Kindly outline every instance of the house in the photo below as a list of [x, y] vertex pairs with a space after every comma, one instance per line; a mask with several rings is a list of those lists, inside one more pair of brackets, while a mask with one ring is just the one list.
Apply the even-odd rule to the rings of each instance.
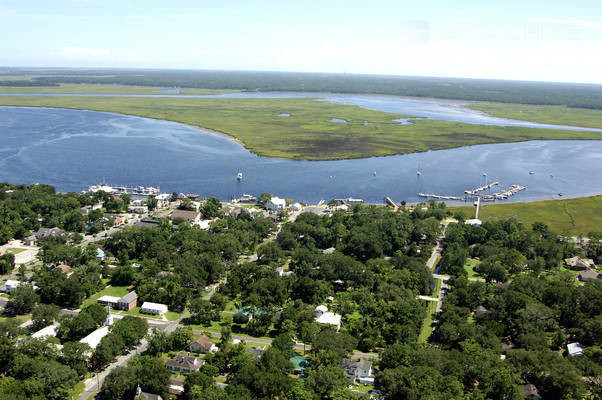
[[265, 353], [265, 349], [260, 347], [255, 347], [257, 348], [247, 348], [247, 352], [256, 359], [260, 359], [263, 354]]
[[58, 326], [56, 325], [50, 325], [46, 327], [39, 330], [31, 335], [32, 338], [57, 337], [56, 336], [58, 332]]
[[128, 212], [138, 214], [144, 214], [148, 212], [148, 208], [145, 206], [141, 206], [143, 205], [137, 206], [133, 205], [128, 207]]
[[285, 209], [286, 205], [286, 203], [285, 199], [282, 199], [278, 197], [273, 197], [266, 203], [265, 208], [268, 210], [276, 211]]
[[296, 202], [290, 206], [290, 209], [294, 211], [300, 211], [303, 207], [300, 203]]
[[473, 219], [469, 219], [465, 221], [466, 226], [467, 225], [474, 226], [480, 226], [482, 225], [482, 221], [479, 219], [475, 218]]
[[166, 368], [172, 371], [176, 372], [189, 373], [198, 371], [205, 362], [205, 360], [192, 356], [184, 354], [179, 354], [174, 358], [166, 361], [165, 364]]
[[104, 305], [110, 306], [117, 309], [120, 298], [118, 297], [105, 295], [97, 299], [97, 303]]
[[128, 311], [136, 307], [138, 297], [135, 291], [131, 291], [118, 300], [116, 309], [117, 307], [119, 310], [123, 310]]
[[134, 399], [137, 400], [139, 399], [144, 400], [162, 400], [161, 396], [160, 395], [144, 392], [141, 389], [139, 385], [138, 384], [136, 391]]
[[284, 271], [284, 269], [283, 267], [280, 267], [276, 268], [276, 271], [280, 277], [292, 275], [295, 272], [291, 271]]
[[574, 257], [565, 259], [564, 261], [565, 263], [570, 269], [575, 270], [586, 270], [586, 269], [595, 267], [595, 265], [592, 259], [581, 258], [577, 256]]
[[61, 264], [57, 266], [56, 265], [55, 269], [59, 270], [68, 277], [69, 276], [72, 274], [70, 266], [69, 266], [66, 264]]
[[597, 272], [592, 269], [588, 268], [584, 270], [579, 272], [578, 279], [583, 282], [587, 280], [595, 280], [602, 279], [600, 275]]
[[38, 244], [40, 240], [46, 237], [54, 237], [63, 235], [64, 231], [57, 227], [52, 228], [39, 228], [38, 231], [24, 239], [24, 243], [29, 246], [33, 246]]
[[583, 356], [583, 351], [586, 347], [577, 342], [573, 342], [575, 343], [571, 343], [567, 344], [567, 349], [569, 356], [573, 357], [575, 356], [579, 356], [579, 357]]
[[481, 305], [480, 305], [476, 308], [475, 313], [475, 314], [480, 315], [484, 315], [491, 314], [491, 311], [490, 311], [483, 306]]
[[171, 219], [182, 219], [192, 224], [199, 223], [201, 214], [197, 211], [181, 210], [176, 209], [171, 213], [170, 218]]
[[322, 305], [316, 307], [316, 315], [315, 322], [322, 324], [332, 325], [336, 327], [337, 331], [340, 330], [341, 322], [341, 315], [337, 314], [338, 313], [329, 312], [326, 306]]
[[341, 367], [344, 371], [345, 375], [349, 380], [352, 385], [358, 382], [365, 385], [374, 385], [374, 378], [372, 368], [372, 363], [364, 359], [355, 360], [349, 359], [343, 359], [341, 363]]
[[192, 341], [188, 344], [188, 348], [190, 351], [197, 352], [208, 353], [213, 352], [217, 352], [218, 348], [211, 340], [207, 335], [203, 334], [199, 336], [191, 340]]
[[149, 302], [144, 302], [141, 307], [140, 312], [145, 313], [162, 315], [168, 312], [168, 306], [164, 304], [155, 303]]
[[32, 285], [33, 289], [36, 290], [38, 289], [34, 282], [30, 283], [21, 281], [13, 280], [8, 279], [5, 283], [4, 287], [4, 291], [7, 293], [11, 293], [14, 289], [20, 286], [28, 284]]

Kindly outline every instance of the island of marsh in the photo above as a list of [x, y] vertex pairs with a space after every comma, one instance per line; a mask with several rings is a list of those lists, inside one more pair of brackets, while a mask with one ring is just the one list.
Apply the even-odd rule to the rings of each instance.
[[[308, 160], [324, 160], [360, 158], [420, 152], [480, 144], [551, 139], [602, 139], [602, 132], [575, 131], [534, 128], [490, 126], [424, 119], [414, 120], [412, 124], [403, 125], [394, 120], [411, 116], [364, 109], [357, 106], [338, 104], [307, 98], [278, 99], [188, 98], [68, 97], [17, 97], [0, 97], [0, 105], [54, 107], [111, 112], [179, 122], [224, 133], [241, 141], [247, 149], [261, 156]], [[346, 123], [328, 122], [333, 119], [345, 120]], [[281, 114], [290, 114], [284, 119]]]
[[119, 84], [76, 84], [62, 83], [54, 86], [0, 86], [0, 93], [11, 94], [114, 94], [143, 94], [145, 95], [172, 94], [176, 96], [179, 94], [192, 95], [215, 95], [215, 94], [236, 92], [236, 90], [232, 90], [189, 88], [173, 89], [168, 87], [152, 86], [123, 85]]
[[591, 128], [602, 128], [602, 110], [569, 107], [558, 105], [534, 105], [510, 103], [500, 103], [481, 102], [477, 103], [471, 103], [466, 107], [476, 110], [498, 117], [519, 120], [530, 121], [539, 123], [561, 125], [575, 126]]

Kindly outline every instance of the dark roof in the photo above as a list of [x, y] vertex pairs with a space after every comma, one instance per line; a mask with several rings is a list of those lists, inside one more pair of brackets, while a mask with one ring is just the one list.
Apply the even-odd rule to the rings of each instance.
[[130, 303], [133, 301], [137, 300], [138, 297], [135, 291], [132, 291], [122, 297], [119, 301], [119, 302]]
[[183, 354], [176, 355], [176, 357], [165, 362], [165, 365], [168, 366], [183, 368], [187, 368], [191, 370], [198, 370], [205, 362], [205, 360], [200, 359], [196, 357]]
[[50, 236], [55, 236], [60, 234], [63, 232], [60, 228], [56, 227], [52, 228], [39, 228], [39, 230], [32, 236], [34, 236], [38, 239], [39, 239]]
[[196, 219], [200, 214], [200, 213], [196, 211], [180, 210], [177, 209], [172, 212], [170, 217], [173, 219], [174, 218], [181, 218], [188, 221], [192, 221]]
[[358, 367], [364, 370], [368, 370], [371, 369], [372, 365], [373, 364], [369, 361], [361, 358], [357, 364]]
[[587, 269], [583, 271], [582, 270], [579, 274], [579, 278], [582, 280], [593, 279], [600, 279], [600, 275], [595, 271], [591, 269]]
[[484, 307], [485, 306], [480, 305], [476, 308], [475, 313], [480, 315], [485, 314], [490, 314], [491, 312]]

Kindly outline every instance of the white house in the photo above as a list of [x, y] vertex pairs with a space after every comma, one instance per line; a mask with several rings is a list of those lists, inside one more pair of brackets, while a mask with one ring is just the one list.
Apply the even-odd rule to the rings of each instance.
[[164, 315], [167, 311], [168, 313], [168, 306], [164, 304], [155, 303], [149, 302], [144, 302], [141, 307], [140, 312], [152, 314]]
[[286, 203], [285, 199], [282, 199], [278, 197], [272, 197], [266, 204], [265, 208], [268, 210], [276, 211], [278, 210], [282, 210], [286, 208]]
[[583, 356], [583, 351], [586, 347], [577, 342], [574, 343], [569, 343], [567, 346], [567, 350], [570, 357], [579, 356], [579, 357]]
[[476, 226], [480, 226], [482, 225], [482, 221], [480, 219], [474, 218], [476, 219], [469, 219], [465, 221], [466, 226], [467, 225]]
[[[16, 288], [20, 286], [28, 284], [28, 282], [24, 282], [15, 280], [10, 280], [10, 279], [5, 282], [5, 291], [6, 293], [10, 293]], [[33, 286], [34, 290], [38, 289], [34, 282]]]
[[354, 384], [359, 381], [359, 383], [366, 385], [374, 385], [374, 379], [371, 362], [363, 359], [357, 360], [347, 359], [343, 359], [341, 363], [341, 367], [344, 371], [345, 375], [350, 381], [350, 383]]
[[338, 313], [329, 312], [327, 306], [321, 305], [316, 307], [316, 316], [315, 320], [317, 323], [324, 324], [332, 325], [336, 327], [338, 332], [341, 325], [341, 315], [337, 314]]
[[297, 203], [292, 204], [290, 207], [291, 210], [296, 211], [300, 211], [302, 209], [302, 205], [300, 203], [296, 202]]
[[54, 325], [50, 325], [36, 332], [31, 335], [32, 338], [55, 337], [57, 337], [56, 336], [58, 332], [58, 327]]

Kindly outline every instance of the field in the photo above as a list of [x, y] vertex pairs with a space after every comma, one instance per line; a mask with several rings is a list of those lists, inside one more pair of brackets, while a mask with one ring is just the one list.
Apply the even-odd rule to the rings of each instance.
[[[602, 132], [582, 132], [512, 127], [502, 127], [466, 124], [446, 121], [419, 120], [409, 126], [395, 123], [391, 120], [408, 116], [364, 109], [356, 106], [336, 104], [309, 99], [229, 99], [174, 98], [70, 97], [0, 97], [0, 105], [57, 107], [105, 111], [173, 121], [206, 128], [227, 134], [241, 141], [247, 149], [261, 156], [311, 160], [347, 159], [410, 153], [488, 143], [511, 142], [544, 139], [602, 139]], [[345, 119], [348, 123], [328, 122], [333, 118]], [[289, 113], [290, 117], [278, 116], [282, 113]]]
[[[110, 84], [61, 84], [58, 86], [0, 86], [0, 93], [28, 94], [29, 93], [56, 94], [150, 94], [170, 94], [168, 93], [158, 93], [154, 91], [168, 89], [170, 88], [163, 87]], [[195, 88], [189, 88], [180, 90], [180, 94], [195, 95], [205, 95], [232, 92], [232, 90], [200, 89]]]
[[[597, 196], [562, 200], [554, 200], [525, 203], [492, 204], [481, 206], [479, 218], [484, 221], [495, 219], [504, 219], [510, 217], [514, 217], [529, 225], [535, 222], [542, 222], [548, 225], [551, 230], [558, 233], [568, 234], [572, 236], [583, 235], [587, 236], [589, 232], [602, 231], [602, 195]], [[461, 211], [467, 216], [474, 213], [474, 207], [452, 207], [452, 211]]]
[[494, 116], [518, 120], [531, 121], [541, 123], [576, 126], [594, 128], [602, 128], [602, 110], [596, 110], [580, 108], [569, 108], [564, 106], [550, 105], [535, 105], [502, 103], [472, 103], [466, 107], [476, 110], [482, 111]]

